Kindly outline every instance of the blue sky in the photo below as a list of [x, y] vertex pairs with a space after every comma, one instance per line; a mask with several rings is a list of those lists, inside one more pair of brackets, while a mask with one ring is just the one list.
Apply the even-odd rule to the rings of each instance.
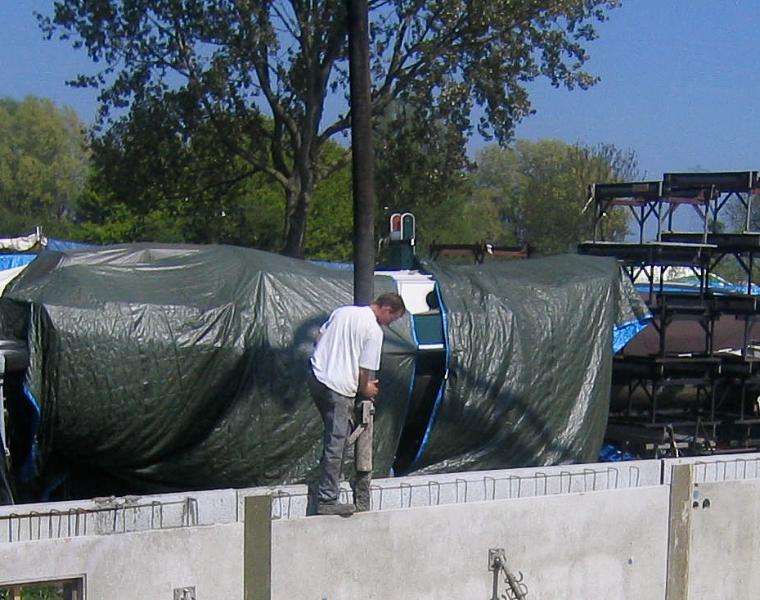
[[[739, 170], [760, 169], [757, 149], [760, 138], [760, 120], [754, 109], [760, 101], [760, 69], [756, 27], [760, 14], [760, 0], [626, 0], [622, 7], [610, 12], [609, 21], [599, 26], [600, 38], [587, 46], [591, 57], [587, 69], [601, 77], [601, 82], [589, 91], [565, 91], [537, 81], [530, 88], [536, 113], [518, 126], [516, 136], [529, 139], [552, 138], [591, 144], [604, 142], [635, 151], [642, 171], [650, 178], [658, 180], [663, 172], [690, 170]], [[44, 40], [31, 12], [51, 12], [50, 0], [0, 0], [0, 95], [20, 99], [29, 94], [51, 98], [56, 104], [71, 106], [85, 122], [92, 122], [96, 108], [96, 91], [66, 87], [65, 80], [93, 68], [84, 54], [63, 42]], [[473, 153], [484, 144], [476, 138], [470, 143]]]
[[760, 13], [760, 0], [624, 0], [623, 6], [611, 12], [609, 21], [599, 27], [600, 38], [590, 45], [589, 70], [603, 78], [592, 90], [567, 92], [541, 83], [533, 87], [533, 99], [537, 114], [523, 122], [517, 129], [518, 137], [534, 138], [555, 137], [571, 142], [595, 143], [606, 142], [636, 151], [641, 167], [650, 178], [659, 179], [663, 172], [698, 170], [722, 171], [760, 169], [760, 159], [757, 155], [760, 127], [756, 107], [760, 102], [760, 69], [756, 27]]

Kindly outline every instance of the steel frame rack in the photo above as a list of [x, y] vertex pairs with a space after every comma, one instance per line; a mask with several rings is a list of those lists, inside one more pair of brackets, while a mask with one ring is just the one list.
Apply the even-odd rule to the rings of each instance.
[[746, 447], [758, 444], [760, 439], [753, 438], [753, 428], [760, 426], [760, 406], [758, 402], [760, 389], [760, 357], [748, 356], [725, 356], [722, 360], [722, 372], [725, 384], [721, 398], [727, 394], [731, 386], [737, 387], [739, 391], [738, 414], [729, 415], [732, 425], [741, 428], [744, 434], [737, 444]]
[[[716, 381], [720, 371], [721, 360], [716, 357], [644, 357], [623, 356], [614, 358], [614, 380], [616, 384], [628, 386], [627, 407], [622, 416], [631, 423], [637, 423], [646, 427], [658, 427], [670, 426], [677, 430], [693, 430], [696, 438], [701, 427], [708, 434], [708, 438], [714, 441], [719, 422], [716, 417]], [[691, 387], [696, 391], [695, 402], [673, 402], [664, 406], [662, 396], [666, 388]], [[633, 399], [636, 390], [642, 390], [648, 401], [648, 408], [643, 411], [638, 411], [634, 408]]]
[[[693, 428], [696, 441], [702, 428], [711, 449], [719, 423], [717, 411], [732, 385], [740, 389], [739, 411], [731, 423], [746, 428], [743, 438], [745, 446], [754, 425], [760, 426], [760, 408], [748, 405], [751, 396], [760, 390], [760, 357], [749, 356], [747, 350], [751, 343], [751, 329], [760, 309], [760, 298], [752, 295], [753, 262], [760, 253], [760, 233], [749, 231], [752, 196], [760, 192], [760, 177], [757, 171], [711, 173], [665, 173], [662, 182], [652, 181], [592, 185], [589, 189], [589, 204], [593, 202], [593, 240], [579, 245], [579, 252], [590, 255], [615, 257], [633, 281], [645, 282], [644, 296], [654, 316], [653, 327], [659, 337], [657, 353], [644, 356], [619, 355], [614, 360], [613, 381], [628, 388], [627, 408], [622, 416], [628, 423], [650, 427]], [[684, 356], [668, 352], [667, 329], [676, 320], [695, 320], [704, 332], [704, 344]], [[709, 289], [710, 273], [728, 256], [733, 256], [746, 274], [746, 294], [723, 293]], [[638, 242], [631, 243], [605, 241], [604, 220], [610, 210], [618, 206], [628, 207], [638, 227]], [[715, 322], [725, 315], [744, 320], [742, 346], [738, 356], [719, 354], [714, 347]], [[727, 234], [710, 231], [710, 220], [714, 223], [730, 201], [738, 201], [745, 210], [743, 233]], [[666, 271], [672, 267], [688, 267], [699, 282], [694, 291], [684, 292], [670, 290], [664, 280]], [[673, 232], [673, 216], [680, 206], [692, 206], [702, 221], [702, 231]], [[677, 386], [694, 388], [692, 403], [663, 406], [664, 391]], [[633, 400], [635, 392], [642, 392], [646, 401], [643, 415], [634, 411]], [[654, 241], [644, 242], [645, 224], [656, 218], [656, 232]], [[681, 410], [680, 420], [671, 409]]]
[[[709, 245], [715, 246], [715, 250], [710, 254], [709, 271], [711, 272], [728, 256], [733, 256], [745, 274], [745, 282], [747, 286], [747, 294], [752, 293], [752, 283], [754, 262], [756, 258], [760, 257], [760, 232], [752, 232], [747, 231], [740, 233], [708, 233], [706, 240]], [[701, 234], [697, 234], [689, 232], [671, 232], [662, 234], [663, 241], [682, 243], [693, 243], [702, 238]]]
[[618, 206], [628, 207], [639, 228], [639, 243], [644, 243], [644, 226], [648, 219], [654, 215], [659, 223], [662, 200], [662, 182], [655, 181], [625, 183], [593, 184], [589, 185], [589, 200], [587, 204], [594, 203], [593, 240], [605, 240], [603, 224], [605, 218], [613, 207]]
[[759, 173], [755, 171], [736, 172], [678, 173], [666, 173], [663, 177], [663, 195], [670, 206], [663, 216], [668, 218], [668, 230], [672, 231], [672, 214], [682, 204], [692, 204], [704, 223], [704, 236], [708, 234], [708, 217], [713, 217], [713, 223], [717, 222], [719, 214], [730, 200], [735, 199], [745, 208], [745, 230], [750, 230], [751, 205], [753, 196], [759, 192]]
[[699, 282], [698, 288], [700, 295], [706, 291], [708, 280], [711, 252], [717, 248], [712, 244], [664, 242], [628, 243], [622, 242], [585, 242], [578, 245], [578, 251], [585, 255], [616, 257], [633, 282], [643, 277], [647, 283], [647, 300], [651, 302], [656, 294], [664, 290], [664, 277], [667, 269], [680, 266], [690, 268]]
[[612, 183], [597, 183], [589, 186], [589, 199], [586, 205], [594, 204], [593, 241], [605, 241], [603, 221], [614, 206], [625, 206], [629, 208], [638, 226], [638, 242], [644, 243], [644, 230], [646, 222], [654, 216], [657, 226], [655, 239], [660, 240], [664, 231], [673, 232], [673, 217], [678, 207], [686, 205], [693, 207], [703, 224], [702, 241], [706, 243], [709, 232], [710, 216], [716, 222], [722, 210], [732, 200], [738, 201], [744, 209], [744, 230], [749, 231], [752, 197], [760, 192], [760, 171], [744, 171], [738, 172], [686, 173], [665, 173], [662, 181], [651, 181]]

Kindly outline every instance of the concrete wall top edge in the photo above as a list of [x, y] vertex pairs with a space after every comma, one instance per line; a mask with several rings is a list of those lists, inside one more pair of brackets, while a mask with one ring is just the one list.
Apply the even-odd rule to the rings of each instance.
[[96, 510], [95, 509], [142, 505], [158, 502], [163, 503], [169, 503], [180, 502], [189, 497], [196, 499], [200, 505], [218, 505], [236, 499], [237, 490], [230, 488], [225, 489], [203, 490], [146, 495], [109, 496], [78, 500], [31, 503], [0, 506], [0, 517], [8, 515], [12, 513], [45, 512], [52, 510], [65, 511], [72, 509]]
[[[661, 461], [631, 461], [624, 463], [602, 463], [441, 474], [374, 480], [372, 486], [371, 507], [373, 511], [478, 502], [575, 493], [584, 493], [604, 490], [634, 488], [660, 485]], [[244, 500], [247, 496], [268, 494], [273, 496], [272, 511], [273, 519], [291, 519], [305, 516], [307, 504], [307, 487], [300, 485], [238, 490], [238, 511], [241, 516], [244, 511]], [[351, 491], [345, 483], [341, 491], [341, 502], [351, 502]]]
[[672, 479], [672, 471], [674, 466], [684, 464], [694, 464], [694, 482], [715, 482], [730, 481], [760, 478], [760, 453], [745, 453], [740, 454], [720, 455], [663, 459], [663, 483], [669, 485]]
[[[619, 462], [564, 465], [426, 475], [377, 479], [373, 481], [373, 510], [380, 510], [419, 506], [514, 498], [648, 486], [670, 483], [672, 466], [678, 464], [695, 464], [695, 481], [717, 481], [760, 478], [760, 453]], [[305, 514], [307, 489], [305, 485], [286, 485], [238, 489], [203, 490], [143, 496], [112, 497], [73, 501], [0, 506], [0, 543], [6, 538], [3, 523], [12, 517], [37, 513], [91, 511], [138, 513], [140, 508], [144, 514], [118, 514], [116, 518], [131, 518], [135, 522], [156, 519], [149, 509], [162, 504], [165, 516], [170, 521], [163, 526], [173, 526], [171, 518], [180, 519], [177, 526], [186, 524], [187, 515], [181, 515], [180, 507], [187, 498], [193, 498], [195, 515], [191, 519], [192, 523], [202, 525], [242, 520], [244, 498], [251, 495], [274, 495], [273, 512], [275, 518], [296, 518]], [[342, 493], [342, 501], [350, 501], [350, 490], [345, 484]]]
[[237, 521], [237, 496], [235, 490], [229, 489], [148, 496], [137, 496], [98, 498], [82, 501], [6, 506], [0, 510], [0, 543], [97, 535], [105, 535], [152, 530], [163, 530], [172, 528], [230, 523]]

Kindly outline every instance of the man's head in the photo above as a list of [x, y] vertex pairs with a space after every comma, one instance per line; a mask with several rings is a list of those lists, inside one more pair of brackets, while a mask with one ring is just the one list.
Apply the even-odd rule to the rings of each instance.
[[386, 293], [377, 297], [371, 305], [371, 307], [376, 317], [377, 321], [380, 325], [388, 325], [403, 316], [406, 309], [403, 300], [399, 294], [395, 293]]

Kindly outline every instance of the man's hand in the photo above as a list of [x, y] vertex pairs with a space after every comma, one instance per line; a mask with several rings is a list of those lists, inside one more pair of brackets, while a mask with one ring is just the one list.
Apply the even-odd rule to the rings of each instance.
[[365, 389], [362, 395], [366, 398], [374, 401], [379, 392], [379, 382], [376, 378], [368, 381]]

